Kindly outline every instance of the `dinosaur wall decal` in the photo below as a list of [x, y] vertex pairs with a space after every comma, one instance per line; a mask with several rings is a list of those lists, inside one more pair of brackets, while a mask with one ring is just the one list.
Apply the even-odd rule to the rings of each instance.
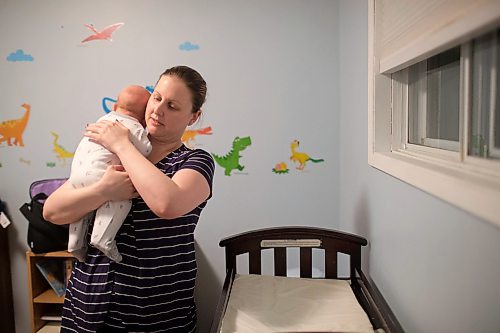
[[67, 158], [71, 158], [74, 156], [74, 152], [70, 152], [66, 150], [62, 146], [58, 144], [58, 141], [59, 137], [57, 133], [53, 132], [51, 132], [52, 136], [54, 137], [53, 146], [53, 150], [56, 154], [57, 159], [63, 162], [64, 166]]
[[303, 170], [307, 161], [310, 161], [314, 163], [324, 162], [324, 159], [315, 159], [311, 158], [308, 154], [296, 151], [300, 143], [298, 140], [293, 140], [290, 146], [291, 148], [292, 154], [289, 159], [293, 162], [297, 162], [298, 164], [299, 165], [295, 168], [298, 170]]
[[237, 137], [233, 140], [232, 147], [229, 153], [223, 156], [219, 156], [212, 153], [213, 158], [219, 165], [225, 169], [224, 175], [230, 176], [232, 171], [236, 169], [240, 171], [244, 170], [244, 166], [240, 165], [239, 159], [241, 158], [240, 152], [244, 150], [251, 145], [251, 138], [247, 136], [242, 138]]
[[91, 41], [96, 40], [107, 40], [112, 41], [111, 37], [113, 32], [114, 32], [124, 24], [125, 23], [118, 23], [107, 26], [100, 31], [96, 30], [94, 26], [91, 24], [84, 24], [85, 28], [86, 27], [94, 33], [80, 42], [83, 43]]
[[[0, 139], [0, 143], [6, 141], [9, 146], [13, 144], [19, 146], [24, 146], [23, 139], [22, 135], [25, 129], [30, 116], [30, 112], [31, 106], [25, 103], [20, 105], [26, 110], [22, 118], [11, 120], [4, 121], [0, 123], [0, 133], [2, 136]], [[11, 139], [15, 139], [12, 144]]]
[[189, 147], [192, 147], [194, 142], [197, 135], [212, 135], [212, 129], [209, 125], [208, 127], [192, 130], [185, 130], [181, 138], [181, 141]]

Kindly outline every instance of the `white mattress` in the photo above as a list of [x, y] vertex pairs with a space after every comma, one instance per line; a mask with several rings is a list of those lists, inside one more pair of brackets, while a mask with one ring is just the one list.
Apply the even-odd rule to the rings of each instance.
[[359, 304], [347, 280], [310, 279], [253, 275], [236, 275], [234, 281], [230, 297], [221, 328], [221, 333], [238, 333], [297, 332], [354, 332], [359, 333], [374, 332], [368, 317]]

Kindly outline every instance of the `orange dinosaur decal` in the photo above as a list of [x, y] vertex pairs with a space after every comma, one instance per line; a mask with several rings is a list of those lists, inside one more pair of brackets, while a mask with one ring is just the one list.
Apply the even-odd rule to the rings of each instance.
[[212, 128], [209, 126], [207, 127], [195, 130], [185, 130], [181, 138], [181, 141], [187, 145], [188, 147], [192, 147], [192, 142], [194, 142], [196, 136], [199, 135], [211, 135], [212, 133]]
[[[2, 136], [0, 139], [0, 143], [6, 141], [9, 146], [13, 144], [19, 146], [24, 146], [23, 140], [22, 136], [30, 116], [30, 108], [31, 108], [29, 104], [23, 103], [25, 104], [20, 105], [26, 110], [22, 118], [11, 120], [7, 120], [0, 123], [0, 133]], [[11, 139], [15, 139], [12, 144]]]

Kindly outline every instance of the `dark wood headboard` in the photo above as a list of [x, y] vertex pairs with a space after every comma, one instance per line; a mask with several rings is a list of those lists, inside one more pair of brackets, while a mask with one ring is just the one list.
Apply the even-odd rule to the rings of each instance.
[[[287, 257], [286, 248], [296, 246], [300, 248], [300, 278], [312, 278], [312, 248], [325, 249], [325, 278], [338, 279], [337, 266], [337, 256], [338, 252], [350, 255], [350, 278], [354, 279], [356, 275], [355, 271], [361, 269], [361, 246], [367, 245], [367, 240], [358, 236], [338, 231], [313, 227], [276, 227], [246, 232], [226, 238], [220, 241], [219, 245], [225, 248], [226, 270], [233, 270], [236, 274], [236, 257], [241, 254], [249, 253], [249, 274], [261, 274], [261, 253], [263, 242], [266, 247], [274, 249], [274, 276], [286, 276], [287, 268]], [[297, 240], [306, 240], [301, 242]], [[279, 242], [290, 240], [287, 242]]]

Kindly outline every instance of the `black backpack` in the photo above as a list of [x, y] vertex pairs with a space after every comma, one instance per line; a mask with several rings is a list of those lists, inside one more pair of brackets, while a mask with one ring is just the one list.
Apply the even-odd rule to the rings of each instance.
[[27, 243], [33, 253], [43, 253], [57, 251], [67, 250], [68, 240], [68, 225], [57, 225], [47, 221], [43, 217], [43, 205], [47, 197], [65, 182], [68, 178], [53, 179], [39, 180], [32, 183], [29, 190], [31, 201], [22, 205], [20, 211], [28, 221]]

